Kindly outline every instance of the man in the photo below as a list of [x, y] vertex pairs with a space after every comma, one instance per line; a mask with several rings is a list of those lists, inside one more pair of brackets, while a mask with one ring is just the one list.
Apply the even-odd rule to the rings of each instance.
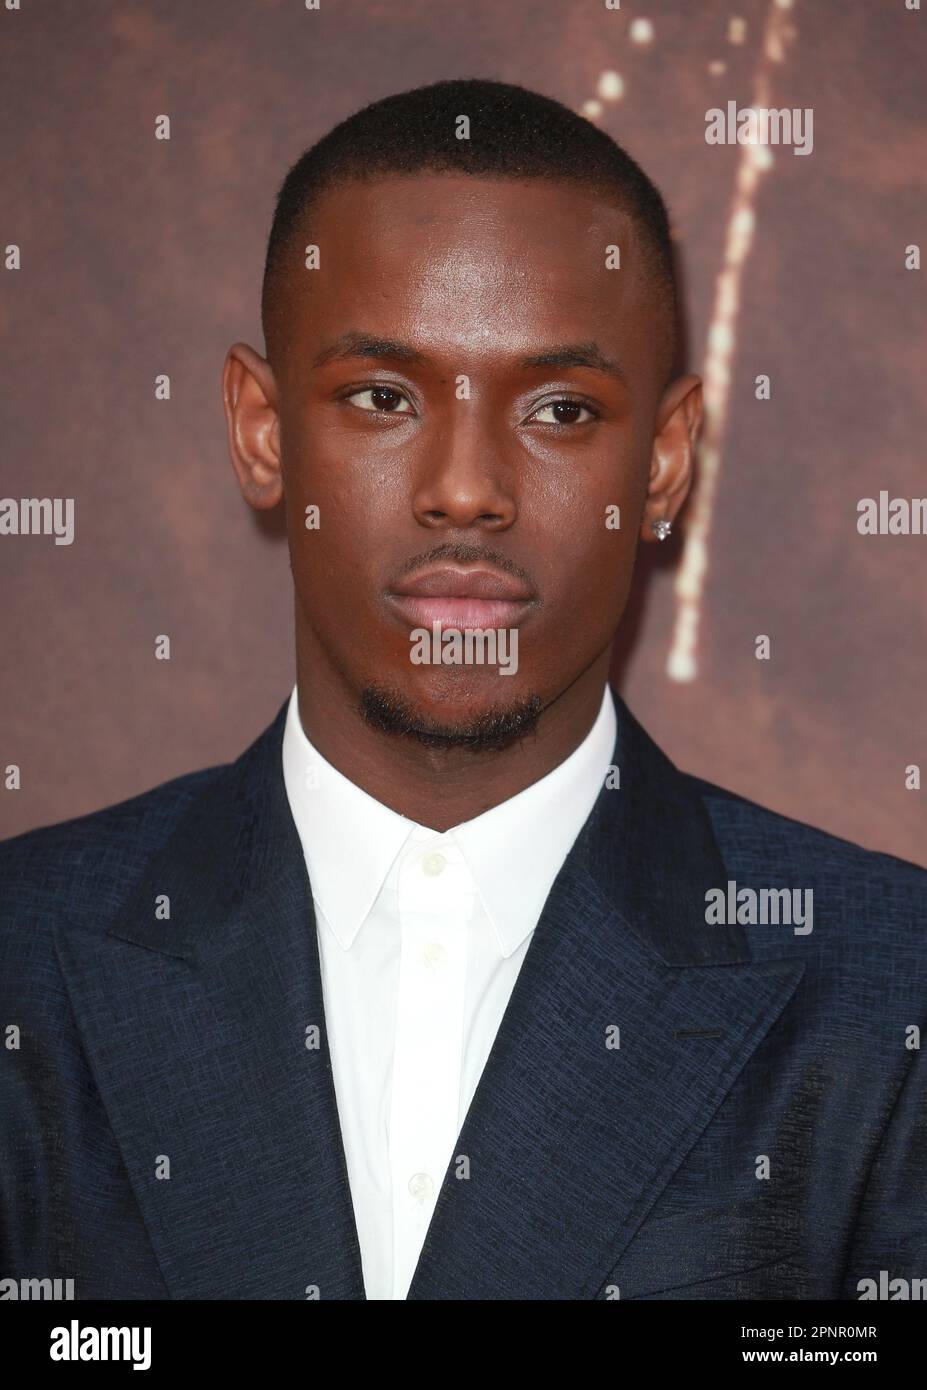
[[284, 501], [296, 601], [296, 687], [272, 724], [233, 765], [192, 773], [95, 815], [21, 836], [3, 846], [2, 1277], [73, 1277], [77, 1298], [415, 1299], [860, 1298], [872, 1280], [927, 1276], [927, 1095], [919, 1047], [927, 1004], [924, 871], [789, 820], [675, 769], [607, 686], [611, 646], [628, 594], [637, 542], [658, 543], [686, 499], [702, 408], [699, 378], [674, 374], [675, 293], [666, 212], [656, 188], [608, 136], [553, 101], [505, 84], [459, 80], [379, 101], [337, 127], [294, 166], [281, 189], [268, 248], [262, 307], [267, 357], [240, 343], [228, 352], [223, 384], [232, 459], [245, 499], [258, 510]]

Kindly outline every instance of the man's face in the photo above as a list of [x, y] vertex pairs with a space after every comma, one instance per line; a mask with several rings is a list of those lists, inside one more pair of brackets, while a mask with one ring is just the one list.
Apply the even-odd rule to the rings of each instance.
[[[465, 731], [507, 711], [546, 708], [609, 648], [626, 602], [653, 457], [661, 400], [661, 323], [633, 224], [606, 201], [576, 184], [477, 178], [437, 173], [354, 182], [321, 195], [306, 239], [320, 246], [320, 267], [289, 283], [284, 334], [271, 353], [288, 532], [297, 603], [297, 635], [311, 671], [324, 662], [352, 699], [383, 696], [424, 728]], [[415, 664], [412, 634], [437, 622], [452, 628], [500, 629], [517, 635], [517, 670], [504, 674], [499, 663]], [[620, 269], [607, 269], [608, 247], [620, 246]], [[318, 507], [318, 529], [306, 527], [307, 507]]]

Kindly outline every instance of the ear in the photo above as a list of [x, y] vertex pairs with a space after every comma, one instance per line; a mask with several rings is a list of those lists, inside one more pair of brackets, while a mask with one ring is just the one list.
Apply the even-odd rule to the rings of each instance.
[[227, 422], [230, 455], [244, 499], [256, 510], [273, 508], [283, 497], [277, 388], [271, 365], [258, 353], [244, 343], [235, 343], [228, 350], [223, 369], [223, 401]]
[[702, 382], [698, 376], [686, 375], [669, 384], [664, 392], [657, 411], [647, 492], [641, 526], [641, 540], [655, 541], [651, 523], [660, 518], [672, 521], [684, 503], [692, 482], [695, 448], [703, 414]]

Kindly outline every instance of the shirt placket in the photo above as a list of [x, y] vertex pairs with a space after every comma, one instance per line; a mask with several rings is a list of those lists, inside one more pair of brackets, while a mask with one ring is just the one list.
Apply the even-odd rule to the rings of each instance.
[[397, 885], [401, 943], [389, 1134], [389, 1157], [392, 1187], [394, 1297], [405, 1297], [458, 1134], [467, 967], [468, 871], [456, 846], [436, 836], [417, 840], [405, 855]]

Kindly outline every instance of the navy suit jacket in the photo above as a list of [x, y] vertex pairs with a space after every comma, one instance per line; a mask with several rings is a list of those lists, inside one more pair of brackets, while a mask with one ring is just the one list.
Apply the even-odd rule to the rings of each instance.
[[[617, 788], [604, 788], [552, 887], [444, 1179], [409, 1299], [858, 1299], [860, 1280], [927, 1278], [927, 1084], [917, 1033], [927, 1015], [927, 872], [797, 823], [675, 769], [618, 699]], [[361, 1264], [327, 1045], [311, 888], [281, 774], [285, 703], [273, 722], [234, 764], [195, 772], [90, 816], [30, 832], [0, 845], [2, 973], [0, 979], [0, 1278], [74, 1278], [77, 1299], [364, 1299]], [[733, 882], [739, 887], [813, 890], [813, 929], [706, 922], [706, 892]], [[155, 912], [166, 894], [170, 920]]]

